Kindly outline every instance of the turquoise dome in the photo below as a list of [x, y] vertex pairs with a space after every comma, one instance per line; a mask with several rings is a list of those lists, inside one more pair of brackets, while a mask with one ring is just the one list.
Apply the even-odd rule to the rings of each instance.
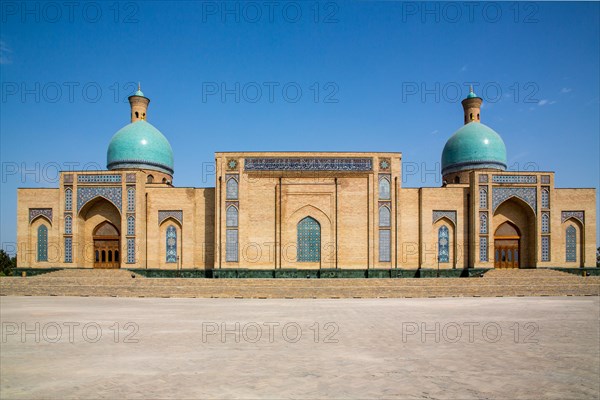
[[506, 170], [506, 147], [502, 139], [499, 134], [489, 127], [479, 122], [470, 122], [459, 129], [452, 135], [446, 143], [442, 153], [442, 175], [470, 169], [494, 168], [495, 169]]
[[157, 170], [172, 175], [174, 171], [173, 154], [171, 145], [162, 133], [152, 125], [144, 120], [140, 120], [129, 124], [118, 131], [112, 138], [109, 145], [107, 153], [107, 169], [137, 168]]

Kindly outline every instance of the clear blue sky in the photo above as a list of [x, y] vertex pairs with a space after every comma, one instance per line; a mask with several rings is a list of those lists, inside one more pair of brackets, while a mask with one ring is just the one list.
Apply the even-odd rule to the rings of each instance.
[[[404, 177], [404, 187], [439, 186], [439, 158], [446, 139], [463, 124], [460, 99], [467, 94], [468, 82], [477, 82], [475, 91], [486, 100], [481, 120], [501, 134], [508, 148], [509, 169], [555, 170], [557, 187], [598, 187], [599, 178], [600, 4], [596, 2], [472, 3], [372, 2], [159, 2], [79, 3], [73, 9], [63, 3], [1, 2], [0, 63], [2, 94], [0, 115], [2, 176], [0, 216], [2, 247], [15, 241], [16, 187], [57, 187], [57, 168], [105, 166], [106, 149], [112, 135], [130, 120], [126, 98], [133, 90], [132, 82], [141, 81], [143, 91], [151, 100], [148, 119], [170, 139], [175, 155], [175, 186], [215, 186], [211, 174], [214, 151], [251, 150], [330, 151], [402, 151], [406, 170], [419, 170]], [[422, 177], [423, 168], [432, 172]]]

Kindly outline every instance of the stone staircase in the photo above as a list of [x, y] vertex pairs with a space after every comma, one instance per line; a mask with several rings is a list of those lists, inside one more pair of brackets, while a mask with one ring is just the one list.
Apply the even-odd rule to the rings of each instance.
[[0, 277], [0, 295], [41, 296], [169, 297], [232, 298], [399, 298], [422, 297], [467, 297], [538, 296], [600, 296], [600, 277], [584, 277], [552, 270], [493, 270], [486, 273], [483, 278], [406, 278], [384, 279], [235, 279], [173, 278], [144, 278], [126, 270], [72, 270], [58, 271], [29, 278], [17, 277]]
[[559, 278], [577, 278], [578, 276], [570, 273], [549, 269], [521, 269], [513, 268], [511, 269], [493, 269], [485, 273], [484, 277], [487, 278], [523, 279], [530, 279]]

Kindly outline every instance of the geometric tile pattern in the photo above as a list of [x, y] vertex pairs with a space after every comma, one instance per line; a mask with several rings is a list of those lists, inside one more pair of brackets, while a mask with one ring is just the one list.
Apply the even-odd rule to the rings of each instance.
[[516, 197], [522, 200], [531, 206], [535, 214], [537, 214], [537, 195], [536, 188], [530, 187], [494, 187], [492, 196], [493, 200], [493, 212], [503, 202], [508, 199], [512, 197]]
[[97, 197], [102, 197], [114, 204], [118, 209], [120, 211], [122, 211], [122, 187], [77, 187], [77, 211], [79, 212], [84, 205], [91, 200]]
[[52, 221], [53, 213], [51, 208], [30, 208], [29, 211], [29, 222], [31, 223], [33, 219], [37, 218], [39, 216], [43, 216], [47, 218], [51, 223]]
[[479, 208], [483, 209], [487, 209], [488, 205], [487, 186], [480, 186], [479, 195]]
[[135, 263], [135, 239], [133, 238], [127, 238], [127, 263], [131, 264]]
[[457, 217], [456, 211], [435, 210], [434, 210], [432, 214], [432, 223], [434, 223], [440, 219], [444, 217], [448, 218], [450, 220], [456, 225], [456, 215]]
[[182, 225], [183, 225], [183, 211], [181, 210], [159, 210], [158, 213], [158, 224], [160, 225], [164, 220], [168, 218], [172, 218], [176, 220]]
[[486, 174], [481, 174], [483, 175], [479, 175], [479, 182], [482, 183], [487, 183], [488, 181], [488, 175]]
[[537, 177], [534, 175], [493, 175], [491, 180], [495, 183], [537, 183]]
[[372, 171], [372, 159], [368, 158], [246, 158], [244, 164], [245, 170], [252, 171], [277, 171], [281, 170], [292, 171]]
[[484, 236], [485, 237], [480, 237], [480, 242], [479, 253], [480, 261], [485, 262], [489, 261], [488, 260], [488, 238]]
[[564, 223], [567, 219], [572, 218], [578, 219], [583, 225], [584, 223], [584, 211], [562, 211], [561, 216], [561, 223]]
[[136, 181], [136, 174], [134, 173], [127, 173], [126, 176], [126, 182], [129, 183], [135, 183]]
[[306, 217], [300, 221], [297, 226], [297, 240], [298, 246], [297, 253], [298, 251], [297, 260], [300, 262], [316, 262], [320, 261], [321, 234], [320, 225], [316, 220], [311, 217]]
[[238, 262], [238, 229], [226, 229], [226, 262]]
[[444, 225], [439, 228], [438, 235], [438, 259], [440, 263], [449, 263], [449, 229]]
[[541, 178], [541, 183], [544, 184], [549, 184], [550, 182], [550, 175], [542, 175]]
[[171, 225], [166, 229], [166, 263], [177, 263], [177, 234], [175, 226]]
[[64, 259], [65, 263], [71, 263], [72, 261], [72, 237], [65, 237], [64, 240]]
[[37, 261], [41, 262], [44, 261], [48, 261], [48, 230], [45, 224], [38, 227], [37, 238]]
[[573, 225], [569, 225], [569, 226], [566, 230], [566, 262], [577, 262], [576, 251], [576, 230]]
[[551, 260], [550, 259], [550, 237], [548, 236], [542, 236], [541, 240], [542, 240], [541, 244], [542, 252], [542, 261], [546, 262]]
[[113, 174], [103, 174], [101, 175], [78, 175], [78, 183], [120, 183], [122, 180], [122, 176]]
[[69, 187], [68, 186], [65, 190], [65, 210], [67, 211], [71, 211], [72, 209], [72, 189]]
[[127, 210], [130, 211], [135, 211], [135, 199], [136, 191], [135, 186], [128, 186], [127, 191]]
[[380, 229], [379, 232], [379, 262], [391, 262], [391, 241], [390, 239], [391, 233], [389, 229]]

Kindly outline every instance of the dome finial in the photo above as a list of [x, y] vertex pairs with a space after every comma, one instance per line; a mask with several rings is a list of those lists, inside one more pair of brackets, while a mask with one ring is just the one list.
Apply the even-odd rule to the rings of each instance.
[[[138, 82], [138, 91], [141, 91], [141, 82]], [[471, 90], [472, 92], [472, 89]]]

